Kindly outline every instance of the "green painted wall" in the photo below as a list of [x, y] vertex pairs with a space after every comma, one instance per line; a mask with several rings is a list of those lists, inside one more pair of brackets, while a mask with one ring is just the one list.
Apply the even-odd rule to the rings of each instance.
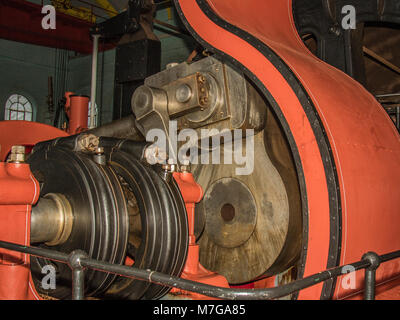
[[[99, 53], [98, 58], [97, 96], [96, 103], [101, 112], [100, 115], [99, 123], [107, 123], [112, 121], [113, 103], [114, 79], [115, 50], [110, 50], [108, 51]], [[91, 80], [92, 58], [91, 56], [83, 56], [85, 57], [71, 58], [69, 62], [68, 85], [69, 90], [76, 93], [90, 96], [91, 86]]]
[[[182, 62], [186, 60], [195, 47], [195, 43], [191, 38], [187, 36], [183, 36], [180, 38], [169, 33], [161, 31], [161, 29], [167, 30], [165, 27], [159, 27], [156, 23], [155, 33], [161, 41], [162, 47], [162, 58], [161, 65], [163, 70], [167, 64], [173, 62]], [[185, 28], [179, 18], [175, 8], [171, 8], [158, 11], [155, 18], [185, 30]]]
[[56, 49], [24, 44], [0, 39], [0, 120], [4, 119], [5, 104], [9, 96], [15, 93], [21, 94], [27, 97], [31, 102], [36, 112], [35, 117], [37, 122], [50, 123], [49, 115], [47, 112], [47, 106], [46, 102], [48, 91], [48, 76], [53, 76], [55, 72]]

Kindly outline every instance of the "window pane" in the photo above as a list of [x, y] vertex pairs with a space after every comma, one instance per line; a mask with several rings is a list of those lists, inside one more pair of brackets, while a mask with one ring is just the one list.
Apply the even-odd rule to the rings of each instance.
[[28, 100], [27, 103], [23, 106], [25, 107], [25, 111], [28, 112], [32, 113], [32, 107], [30, 102]]
[[18, 96], [19, 95], [16, 94], [12, 95], [9, 99], [9, 100], [11, 103], [15, 103], [18, 102]]
[[32, 116], [33, 116], [32, 113], [25, 113], [25, 120], [28, 121], [33, 121]]
[[20, 95], [19, 98], [19, 103], [20, 103], [24, 105], [27, 103], [28, 103], [28, 101], [25, 97]]

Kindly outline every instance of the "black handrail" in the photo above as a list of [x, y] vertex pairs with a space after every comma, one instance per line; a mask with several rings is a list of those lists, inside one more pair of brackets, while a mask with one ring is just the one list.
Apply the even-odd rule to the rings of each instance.
[[350, 267], [355, 268], [353, 272], [357, 270], [365, 269], [365, 281], [364, 300], [375, 300], [375, 280], [376, 270], [382, 262], [400, 258], [400, 250], [385, 254], [380, 256], [373, 252], [369, 252], [363, 255], [362, 260], [343, 266], [336, 267], [278, 287], [262, 289], [237, 289], [218, 287], [176, 277], [150, 270], [145, 270], [133, 267], [111, 264], [106, 262], [90, 259], [86, 253], [80, 250], [73, 251], [70, 255], [52, 250], [28, 246], [24, 246], [8, 242], [0, 241], [0, 248], [2, 248], [56, 261], [68, 264], [72, 270], [73, 274], [72, 287], [72, 299], [81, 301], [84, 297], [84, 270], [88, 268], [103, 272], [115, 274], [125, 277], [143, 280], [153, 283], [170, 287], [175, 287], [186, 291], [198, 293], [210, 297], [231, 300], [239, 299], [244, 300], [263, 300], [280, 298], [330, 279], [337, 277], [343, 274], [347, 274]]

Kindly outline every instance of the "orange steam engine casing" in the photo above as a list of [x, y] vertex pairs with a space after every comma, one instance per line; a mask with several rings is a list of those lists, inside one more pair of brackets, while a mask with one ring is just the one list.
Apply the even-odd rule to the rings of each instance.
[[[39, 184], [32, 174], [28, 164], [22, 163], [10, 163], [0, 162], [0, 240], [27, 246], [30, 244], [30, 219], [32, 205], [38, 201], [39, 195]], [[38, 300], [39, 296], [35, 290], [31, 280], [30, 271], [30, 262], [29, 255], [15, 252], [4, 249], [0, 249], [0, 299], [17, 300]]]
[[[269, 103], [282, 127], [295, 161], [301, 195], [302, 219], [302, 247], [297, 278], [303, 278], [340, 265], [344, 266], [359, 260], [368, 251], [384, 254], [400, 249], [400, 187], [400, 136], [384, 109], [362, 85], [339, 70], [321, 61], [308, 50], [297, 31], [293, 15], [293, 0], [174, 0], [176, 8], [186, 27], [207, 51], [221, 55], [243, 71]], [[26, 164], [0, 163], [0, 240], [29, 246], [31, 207], [39, 197], [39, 187]], [[205, 269], [199, 262], [199, 249], [194, 236], [194, 206], [203, 197], [203, 192], [190, 173], [173, 173], [186, 205], [190, 231], [190, 242], [188, 256], [182, 278], [228, 288], [226, 279]], [[28, 256], [0, 249], [0, 298], [22, 299], [39, 298], [30, 281]], [[10, 146], [18, 144], [25, 146], [68, 134], [45, 125], [31, 124], [30, 132], [26, 121], [4, 121], [0, 126], [0, 156], [6, 160]], [[361, 270], [356, 272], [356, 284], [353, 289], [342, 285], [343, 275], [335, 281], [326, 281], [300, 291], [298, 299], [346, 299], [355, 296], [363, 290], [364, 276]], [[69, 134], [75, 134], [88, 129], [88, 98], [67, 93], [66, 111], [70, 119]], [[400, 260], [383, 262], [376, 274], [377, 287], [400, 278]], [[199, 299], [205, 297], [173, 289], [172, 293]]]
[[[200, 264], [199, 259], [199, 246], [196, 242], [196, 239], [194, 234], [195, 216], [195, 204], [201, 201], [204, 194], [201, 186], [197, 184], [192, 174], [188, 172], [180, 172], [182, 173], [175, 172], [173, 176], [178, 185], [185, 203], [188, 218], [189, 234], [189, 245], [187, 258], [181, 278], [215, 286], [229, 288], [229, 285], [225, 277], [216, 273], [209, 271]], [[174, 288], [171, 291], [172, 294], [183, 295], [190, 299], [196, 299], [198, 300], [211, 298], [195, 293], [185, 291]]]
[[[249, 0], [245, 1], [239, 0], [176, 0], [175, 4], [179, 15], [190, 32], [208, 51], [219, 54], [239, 67], [254, 83], [270, 104], [281, 124], [295, 158], [302, 196], [303, 218], [303, 249], [301, 253], [301, 266], [298, 277], [303, 278], [330, 268], [358, 261], [366, 251], [371, 251], [382, 254], [398, 250], [400, 246], [399, 225], [400, 189], [400, 136], [389, 116], [373, 96], [358, 82], [314, 56], [304, 44], [296, 28], [293, 13], [295, 0]], [[362, 271], [357, 271], [356, 276], [356, 287], [351, 289], [341, 285], [342, 276], [335, 281], [328, 281], [300, 291], [298, 299], [344, 299], [362, 291], [364, 279]], [[376, 280], [378, 286], [400, 277], [400, 260], [384, 262], [377, 271]]]

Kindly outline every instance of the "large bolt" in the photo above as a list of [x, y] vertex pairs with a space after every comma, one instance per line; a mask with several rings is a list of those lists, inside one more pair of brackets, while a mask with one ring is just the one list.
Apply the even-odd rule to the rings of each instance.
[[169, 160], [168, 158], [168, 162], [169, 163], [162, 165], [162, 169], [169, 172], [175, 172], [176, 170], [176, 164], [174, 160], [170, 158]]
[[97, 147], [95, 151], [95, 154], [93, 155], [93, 159], [97, 164], [102, 165], [106, 165], [106, 158], [104, 152], [104, 148], [102, 147]]
[[190, 172], [191, 168], [190, 164], [190, 160], [188, 159], [184, 159], [181, 164], [180, 169], [182, 173], [186, 173]]
[[9, 163], [24, 163], [25, 161], [25, 146], [21, 146], [17, 145], [12, 147], [11, 152]]

